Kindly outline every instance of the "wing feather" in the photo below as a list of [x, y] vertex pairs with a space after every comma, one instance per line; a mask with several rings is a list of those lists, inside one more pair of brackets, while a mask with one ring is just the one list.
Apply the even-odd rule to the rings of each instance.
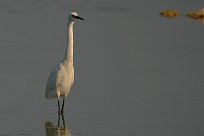
[[59, 65], [58, 65], [52, 70], [48, 79], [48, 82], [47, 83], [45, 97], [48, 98], [57, 97], [56, 94], [56, 87], [59, 86], [63, 77], [62, 70], [62, 65], [60, 62]]

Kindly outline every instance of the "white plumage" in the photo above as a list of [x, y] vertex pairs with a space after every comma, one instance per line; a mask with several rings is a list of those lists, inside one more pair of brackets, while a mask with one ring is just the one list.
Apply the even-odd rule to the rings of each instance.
[[[68, 20], [67, 33], [68, 37], [67, 41], [67, 46], [64, 58], [60, 61], [58, 65], [52, 70], [48, 79], [45, 95], [46, 98], [58, 98], [58, 111], [59, 113], [63, 113], [64, 105], [64, 101], [70, 90], [74, 81], [74, 68], [73, 61], [74, 63], [73, 56], [73, 29], [74, 21], [77, 19], [85, 20], [83, 18], [79, 17], [77, 13], [75, 12], [71, 12], [69, 15]], [[62, 107], [60, 112], [60, 108], [59, 99], [61, 97], [63, 97], [63, 102]]]

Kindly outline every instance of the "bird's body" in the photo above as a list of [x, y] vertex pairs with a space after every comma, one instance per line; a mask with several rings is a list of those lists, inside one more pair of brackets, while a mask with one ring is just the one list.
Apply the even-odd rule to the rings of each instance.
[[50, 77], [49, 77], [46, 89], [46, 93], [45, 97], [48, 98], [58, 98], [64, 96], [66, 97], [68, 94], [74, 81], [74, 67], [72, 62], [72, 64], [68, 62], [60, 62], [51, 72]]
[[63, 112], [64, 105], [64, 101], [70, 90], [74, 81], [74, 66], [73, 61], [74, 63], [73, 54], [73, 31], [74, 19], [79, 19], [83, 20], [83, 18], [79, 17], [76, 12], [71, 12], [69, 16], [68, 23], [67, 32], [68, 38], [67, 47], [66, 49], [64, 58], [59, 63], [51, 72], [47, 83], [45, 95], [46, 98], [58, 98], [58, 110], [60, 110], [59, 99], [60, 97], [64, 97], [62, 106], [61, 113]]

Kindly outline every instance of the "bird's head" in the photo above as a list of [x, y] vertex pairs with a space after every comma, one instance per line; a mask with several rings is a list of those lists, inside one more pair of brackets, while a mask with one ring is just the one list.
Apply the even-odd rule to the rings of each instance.
[[78, 16], [79, 15], [75, 12], [71, 12], [69, 16], [69, 20], [70, 19], [73, 21], [77, 19], [84, 20], [82, 17]]

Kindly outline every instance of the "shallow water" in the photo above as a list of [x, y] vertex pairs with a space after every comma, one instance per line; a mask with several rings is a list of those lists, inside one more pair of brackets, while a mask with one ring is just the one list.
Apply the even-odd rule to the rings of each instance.
[[[92, 136], [199, 136], [204, 134], [203, 102], [204, 58], [204, 39], [203, 41], [204, 26], [199, 22], [184, 16], [180, 16], [170, 20], [162, 17], [158, 14], [163, 10], [174, 9], [186, 14], [201, 9], [203, 2], [199, 1], [194, 2], [178, 1], [174, 0], [170, 2], [159, 0], [152, 1], [142, 0], [135, 1], [131, 0], [126, 1], [118, 0], [105, 1], [99, 0], [79, 1], [73, 2], [65, 0], [58, 1], [54, 0], [1, 0], [0, 3], [0, 61], [1, 67], [0, 80], [1, 86], [0, 107], [0, 136], [36, 135], [35, 136], [57, 135]], [[76, 74], [73, 88], [66, 101], [64, 117], [66, 126], [64, 130], [62, 121], [59, 129], [58, 127], [57, 102], [55, 99], [47, 101], [44, 97], [45, 87], [49, 73], [58, 61], [63, 57], [66, 44], [66, 18], [67, 10], [76, 10], [86, 21], [76, 21], [74, 30], [75, 38], [75, 70]]]

